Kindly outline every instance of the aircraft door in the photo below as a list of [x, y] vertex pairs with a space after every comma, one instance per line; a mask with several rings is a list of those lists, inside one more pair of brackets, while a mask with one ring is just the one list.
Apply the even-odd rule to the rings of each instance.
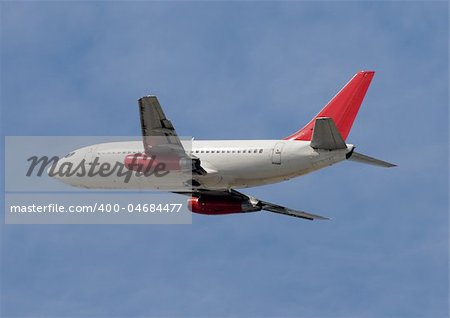
[[88, 164], [92, 162], [94, 158], [95, 148], [95, 147], [90, 146], [92, 147], [88, 147], [86, 150], [84, 158], [86, 164]]
[[285, 143], [280, 142], [278, 143], [276, 143], [273, 149], [272, 154], [272, 164], [276, 164], [280, 165], [281, 163], [281, 156], [284, 144]]

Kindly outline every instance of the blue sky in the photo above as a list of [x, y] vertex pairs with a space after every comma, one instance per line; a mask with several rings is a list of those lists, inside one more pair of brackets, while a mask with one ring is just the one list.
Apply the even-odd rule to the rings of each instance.
[[267, 213], [210, 217], [194, 215], [193, 225], [2, 225], [2, 281], [1, 314], [6, 317], [263, 317], [448, 317], [448, 104], [449, 71], [448, 56], [448, 3], [444, 2], [143, 2], [1, 2], [1, 103], [3, 135], [139, 135], [137, 100], [141, 95], [156, 94], [180, 135], [191, 135], [199, 139], [272, 139], [285, 137], [309, 121], [358, 69], [375, 69], [376, 74], [348, 140], [357, 145], [358, 151], [397, 163], [400, 167], [385, 170], [348, 162], [288, 182], [244, 191], [266, 200], [333, 217], [329, 222], [309, 222]]

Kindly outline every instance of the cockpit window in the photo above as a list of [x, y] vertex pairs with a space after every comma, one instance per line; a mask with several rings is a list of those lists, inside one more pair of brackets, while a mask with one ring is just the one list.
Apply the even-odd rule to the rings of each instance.
[[65, 156], [63, 157], [66, 158], [73, 156], [75, 153], [75, 152], [71, 152], [69, 153]]

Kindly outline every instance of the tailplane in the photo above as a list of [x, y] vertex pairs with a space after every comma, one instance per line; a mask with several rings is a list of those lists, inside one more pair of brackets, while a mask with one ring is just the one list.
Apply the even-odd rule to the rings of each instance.
[[324, 117], [332, 118], [336, 127], [345, 142], [347, 137], [367, 91], [375, 72], [373, 71], [360, 71], [354, 75], [354, 76], [331, 100], [305, 127], [293, 134], [283, 139], [286, 140], [303, 140], [308, 141], [312, 139], [314, 126], [317, 118]]
[[[332, 150], [349, 149], [339, 132], [332, 118], [316, 118], [315, 121], [310, 146], [317, 150]], [[350, 145], [351, 149], [346, 155], [346, 159], [357, 162], [382, 167], [394, 167], [397, 165], [361, 154], [354, 151], [355, 147]]]
[[371, 157], [355, 152], [353, 150], [347, 154], [347, 159], [353, 161], [366, 164], [382, 167], [388, 168], [392, 167], [396, 167], [397, 165], [384, 161]]

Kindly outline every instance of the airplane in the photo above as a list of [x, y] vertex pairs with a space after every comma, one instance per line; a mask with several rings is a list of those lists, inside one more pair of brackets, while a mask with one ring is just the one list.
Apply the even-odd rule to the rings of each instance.
[[89, 178], [81, 174], [61, 175], [57, 173], [49, 175], [73, 186], [95, 189], [99, 188], [120, 189], [161, 189], [188, 196], [188, 208], [195, 213], [210, 215], [267, 211], [310, 220], [324, 220], [329, 218], [322, 216], [264, 201], [238, 191], [240, 189], [275, 183], [291, 179], [332, 165], [347, 160], [383, 167], [392, 167], [396, 165], [355, 152], [355, 145], [345, 143], [349, 133], [375, 72], [371, 71], [359, 71], [350, 80], [306, 126], [281, 140], [181, 140], [170, 120], [167, 119], [156, 96], [144, 96], [138, 100], [143, 141], [128, 141], [105, 143], [88, 146], [72, 151], [65, 157], [58, 160], [54, 166], [56, 171], [63, 166], [74, 166], [82, 162], [82, 167], [89, 165], [110, 167], [117, 163], [122, 163], [130, 171], [142, 172], [143, 167], [153, 166], [164, 161], [166, 170], [175, 172], [175, 179], [163, 180], [152, 175], [138, 174], [126, 182], [119, 182], [116, 175], [96, 175]]

